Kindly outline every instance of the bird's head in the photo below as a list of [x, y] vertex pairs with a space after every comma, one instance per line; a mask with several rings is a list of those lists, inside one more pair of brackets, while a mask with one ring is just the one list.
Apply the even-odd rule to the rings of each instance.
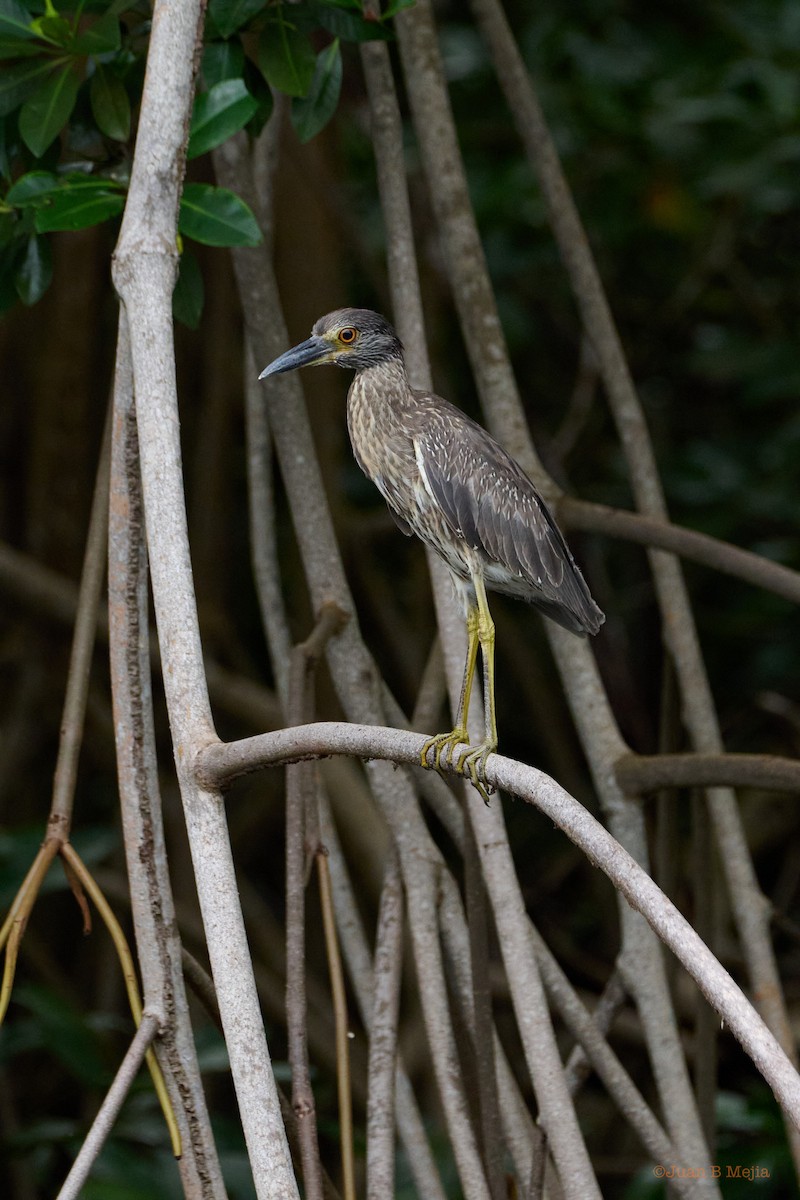
[[367, 309], [343, 308], [321, 317], [315, 324], [310, 337], [281, 355], [261, 372], [259, 379], [287, 372], [303, 366], [329, 363], [359, 371], [393, 360], [402, 360], [402, 346], [392, 326], [379, 314]]

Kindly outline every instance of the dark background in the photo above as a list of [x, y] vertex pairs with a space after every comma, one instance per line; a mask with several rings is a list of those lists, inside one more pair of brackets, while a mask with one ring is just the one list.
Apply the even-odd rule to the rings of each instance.
[[[508, 4], [594, 249], [650, 424], [672, 519], [800, 569], [797, 496], [800, 455], [797, 262], [800, 249], [800, 10], [793, 0], [653, 5], [584, 0], [575, 4]], [[457, 5], [440, 5], [441, 36], [470, 187], [527, 415], [543, 462], [565, 488], [587, 499], [631, 507], [625, 468], [531, 172], [522, 154], [481, 41]], [[109, 265], [117, 230], [112, 224], [53, 238], [54, 282], [38, 305], [7, 311], [0, 325], [0, 536], [7, 546], [59, 574], [65, 603], [79, 577], [99, 446], [111, 381], [117, 319]], [[80, 918], [56, 864], [25, 935], [14, 998], [0, 1042], [0, 1130], [29, 1183], [20, 1200], [53, 1194], [129, 1036], [122, 985], [103, 928], [82, 939]], [[199, 249], [206, 299], [200, 329], [177, 328], [178, 368], [190, 531], [205, 651], [236, 676], [272, 687], [250, 574], [245, 481], [241, 318], [226, 251]], [[332, 125], [306, 147], [286, 128], [276, 186], [276, 256], [290, 337], [300, 341], [318, 316], [344, 303], [388, 309], [384, 248], [358, 50], [347, 47], [342, 102]], [[307, 373], [306, 391], [328, 492], [367, 642], [403, 707], [410, 710], [435, 631], [423, 550], [398, 534], [380, 499], [353, 463], [344, 426], [345, 373]], [[0, 900], [8, 905], [40, 840], [49, 804], [70, 643], [70, 626], [23, 585], [0, 571]], [[800, 641], [790, 604], [698, 566], [685, 568], [727, 748], [795, 755], [800, 741]], [[653, 752], [665, 720], [674, 749], [682, 745], [678, 722], [664, 707], [663, 651], [645, 556], [641, 549], [596, 538], [570, 538], [609, 621], [597, 641], [597, 656], [623, 733], [636, 751]], [[612, 889], [553, 830], [507, 800], [506, 811], [526, 898], [573, 983], [594, 993], [602, 987], [617, 949]], [[546, 769], [588, 805], [593, 793], [537, 615], [515, 603], [496, 599], [498, 718], [504, 752]], [[281, 775], [276, 771], [233, 792], [229, 808], [247, 915], [260, 932], [254, 950], [267, 972], [265, 1011], [273, 1054], [282, 1054], [280, 979], [270, 964], [270, 937], [279, 937], [283, 898]], [[76, 809], [75, 840], [123, 919], [126, 915], [106, 657], [97, 649]], [[776, 946], [792, 1011], [797, 1014], [800, 840], [795, 797], [745, 794], [744, 810], [761, 884], [776, 906]], [[440, 392], [479, 416], [412, 138], [408, 132], [413, 204], [435, 382]], [[164, 1162], [164, 1135], [146, 1081], [140, 1083], [87, 1197], [174, 1196], [177, 1177]], [[779, 1196], [782, 1136], [774, 1108], [737, 1047], [722, 1043], [721, 1145], [775, 1166], [757, 1194]], [[251, 1195], [217, 1035], [198, 1013], [199, 1036], [232, 1197]], [[159, 698], [173, 882], [189, 945], [199, 949], [193, 889]], [[622, 1137], [599, 1089], [586, 1099], [608, 1196], [635, 1169], [639, 1145]], [[677, 899], [691, 917], [689, 796], [678, 793], [672, 851]], [[283, 561], [294, 634], [306, 636], [311, 616], [281, 496]], [[222, 736], [249, 734], [260, 726], [214, 704]], [[409, 1018], [409, 1058], [425, 1095], [427, 1061]], [[721, 912], [719, 954], [737, 976], [742, 964]], [[633, 1069], [642, 1050], [632, 1018], [616, 1034]], [[377, 882], [364, 860], [364, 911], [374, 912]], [[323, 677], [318, 715], [340, 715]], [[320, 1110], [335, 1085], [319, 1063]], [[211, 180], [208, 160], [191, 163], [190, 178]], [[370, 855], [353, 830], [350, 852]], [[364, 1063], [360, 1031], [354, 1053]]]

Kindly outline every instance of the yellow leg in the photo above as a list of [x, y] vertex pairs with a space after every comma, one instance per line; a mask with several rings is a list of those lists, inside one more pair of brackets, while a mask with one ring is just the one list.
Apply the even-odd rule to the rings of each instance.
[[[483, 579], [476, 575], [472, 581], [476, 591], [477, 606], [469, 610], [467, 616], [468, 648], [456, 726], [450, 733], [438, 735], [426, 741], [421, 752], [421, 766], [442, 772], [443, 762], [452, 764], [452, 756], [458, 744], [467, 744], [467, 748], [460, 754], [456, 765], [459, 772], [469, 779], [488, 805], [491, 790], [484, 781], [486, 759], [497, 747], [494, 662], [495, 628], [489, 609]], [[484, 683], [485, 737], [479, 745], [470, 748], [467, 727], [469, 708], [479, 646], [481, 651]], [[432, 762], [428, 757], [433, 750]]]
[[485, 783], [485, 765], [489, 755], [495, 751], [498, 743], [495, 708], [495, 677], [494, 668], [495, 626], [490, 614], [482, 577], [472, 576], [477, 598], [477, 639], [481, 649], [484, 683], [484, 700], [485, 734], [484, 741], [477, 746], [465, 750], [459, 757], [457, 766], [460, 773], [469, 777], [473, 785], [480, 793], [488, 805], [491, 791]]
[[[423, 746], [420, 760], [423, 767], [436, 769], [441, 772], [442, 754], [448, 747], [451, 755], [457, 745], [469, 742], [467, 727], [468, 714], [478, 650], [480, 644], [479, 631], [479, 610], [471, 607], [467, 614], [468, 649], [455, 728], [450, 733], [437, 735], [427, 740]], [[433, 761], [428, 761], [428, 755], [433, 750]]]

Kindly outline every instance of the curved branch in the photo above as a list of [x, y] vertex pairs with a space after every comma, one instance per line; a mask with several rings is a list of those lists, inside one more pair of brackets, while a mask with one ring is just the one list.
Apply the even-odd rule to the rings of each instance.
[[[486, 782], [534, 805], [558, 826], [602, 870], [633, 908], [641, 912], [653, 929], [678, 958], [745, 1049], [796, 1126], [800, 1127], [800, 1077], [766, 1025], [723, 967], [668, 898], [607, 830], [569, 794], [542, 772], [499, 755], [492, 755], [486, 765]], [[369, 759], [383, 759], [399, 764], [418, 764], [425, 735], [383, 727], [321, 722], [265, 734], [229, 744], [218, 743], [201, 749], [194, 762], [196, 776], [201, 787], [218, 788], [240, 775], [268, 766], [343, 753]]]
[[772, 592], [794, 603], [800, 604], [800, 573], [764, 557], [708, 535], [673, 524], [666, 520], [565, 496], [558, 501], [558, 513], [563, 524], [572, 529], [598, 533], [669, 551], [707, 567], [720, 571]]
[[663, 754], [650, 756], [631, 754], [624, 755], [615, 766], [618, 784], [629, 794], [648, 793], [666, 787], [717, 787], [721, 786], [762, 788], [768, 790], [792, 792], [800, 791], [800, 761], [771, 755], [726, 753], [718, 754], [685, 753], [681, 754]]

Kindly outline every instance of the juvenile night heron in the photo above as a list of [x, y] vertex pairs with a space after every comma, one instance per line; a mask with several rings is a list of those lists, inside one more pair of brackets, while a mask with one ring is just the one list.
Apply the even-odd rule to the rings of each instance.
[[[577, 635], [595, 634], [604, 620], [548, 508], [523, 470], [486, 431], [445, 399], [410, 387], [400, 340], [385, 318], [369, 310], [342, 308], [317, 320], [310, 338], [279, 356], [261, 374], [260, 379], [308, 365], [331, 363], [357, 372], [348, 393], [347, 418], [352, 447], [359, 465], [383, 495], [397, 524], [406, 535], [414, 533], [438, 552], [449, 567], [466, 615], [468, 650], [456, 725], [452, 732], [431, 738], [423, 745], [421, 764], [438, 770], [452, 760], [457, 745], [466, 744], [455, 765], [487, 799], [484, 781], [485, 760], [497, 747], [494, 681], [495, 630], [485, 594], [488, 589], [522, 598]], [[468, 711], [479, 646], [482, 654], [484, 680], [485, 738], [479, 745], [470, 748], [467, 730]]]

